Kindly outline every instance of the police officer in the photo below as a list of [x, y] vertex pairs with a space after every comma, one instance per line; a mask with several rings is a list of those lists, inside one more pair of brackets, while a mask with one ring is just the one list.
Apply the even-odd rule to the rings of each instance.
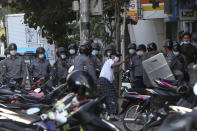
[[23, 59], [21, 57], [17, 56], [17, 45], [15, 43], [11, 43], [8, 48], [11, 56], [6, 58], [3, 63], [3, 77], [7, 79], [8, 80], [12, 79], [14, 80], [23, 87], [25, 86], [26, 72], [26, 68], [25, 63]]
[[6, 58], [9, 57], [10, 57], [9, 50], [7, 47], [4, 51], [5, 59], [1, 60], [0, 63], [0, 83], [4, 82], [3, 81], [3, 64]]
[[95, 82], [96, 83], [97, 83], [96, 72], [94, 63], [92, 59], [90, 59], [90, 56], [92, 51], [92, 47], [90, 42], [88, 41], [81, 43], [80, 47], [79, 48], [80, 55], [76, 56], [74, 60], [74, 70], [84, 70], [88, 72], [93, 78]]
[[66, 57], [66, 49], [63, 47], [59, 47], [58, 50], [58, 54], [59, 58], [58, 59], [54, 65], [54, 68], [53, 68], [55, 71], [58, 81], [58, 85], [60, 85], [66, 82], [66, 78], [68, 74], [68, 65]]
[[187, 82], [189, 82], [189, 77], [187, 65], [186, 59], [184, 55], [180, 53], [180, 44], [178, 42], [174, 41], [173, 42], [173, 50], [172, 48], [173, 52], [174, 56], [175, 56], [173, 60], [172, 61], [171, 69], [173, 70], [177, 69], [182, 72], [184, 76], [182, 77], [184, 77], [183, 80]]
[[78, 48], [77, 45], [78, 44], [73, 43], [68, 46], [69, 53], [68, 66], [69, 67], [73, 65], [74, 63], [74, 59], [77, 53]]
[[[174, 75], [176, 79], [181, 80], [183, 79], [184, 75], [181, 69], [181, 68], [183, 69], [182, 65], [178, 59], [176, 57], [173, 52], [173, 41], [172, 41], [169, 39], [168, 38], [165, 42], [164, 46], [166, 53], [166, 59], [169, 66], [172, 71], [172, 72]], [[179, 67], [180, 66], [182, 67]], [[177, 68], [178, 67], [180, 68]]]
[[108, 44], [105, 49], [105, 55], [108, 57], [110, 57], [111, 52], [113, 51], [111, 50], [115, 50], [115, 48], [113, 44], [111, 43], [112, 44]]
[[168, 38], [165, 42], [163, 47], [164, 47], [166, 54], [166, 59], [169, 66], [170, 68], [172, 66], [172, 62], [175, 56], [172, 50], [173, 48], [173, 42], [169, 39]]
[[91, 58], [93, 61], [95, 66], [97, 77], [98, 78], [102, 67], [102, 63], [99, 57], [99, 55], [100, 47], [98, 43], [92, 43], [92, 47]]
[[145, 52], [146, 54], [147, 49], [145, 45], [143, 44], [141, 44], [137, 47], [140, 48], [141, 48], [144, 54]]
[[129, 62], [130, 76], [131, 83], [134, 83], [135, 81], [135, 73], [136, 69], [135, 71], [136, 67], [135, 69], [136, 66], [135, 63], [136, 65], [136, 60], [137, 62], [139, 58], [138, 57], [136, 54], [136, 47], [137, 47], [135, 43], [130, 43], [128, 47], [130, 56]]
[[37, 57], [32, 63], [30, 67], [30, 71], [32, 74], [33, 80], [36, 81], [43, 77], [48, 78], [50, 73], [50, 64], [48, 60], [46, 60], [45, 51], [46, 50], [42, 47], [38, 47], [36, 50], [36, 57]]
[[[144, 53], [144, 47], [143, 45], [139, 45], [137, 49], [136, 50], [136, 45], [135, 43], [131, 43], [129, 46], [129, 50], [132, 55], [131, 59], [130, 60], [130, 65], [131, 77], [131, 81], [134, 85], [134, 87], [138, 89], [140, 88], [144, 88], [143, 79], [143, 74], [142, 61]], [[138, 52], [135, 53], [133, 54], [131, 53], [134, 52], [130, 50], [132, 49]]]

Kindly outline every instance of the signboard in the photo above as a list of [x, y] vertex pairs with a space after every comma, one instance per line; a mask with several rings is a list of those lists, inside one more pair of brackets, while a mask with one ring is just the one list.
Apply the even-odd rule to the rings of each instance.
[[147, 19], [160, 18], [166, 18], [169, 16], [166, 14], [164, 14], [164, 0], [158, 0], [159, 2], [159, 7], [157, 7], [154, 9], [153, 7], [153, 3], [150, 3], [150, 0], [141, 0], [141, 4], [143, 12], [143, 19]]
[[103, 4], [102, 0], [91, 0], [90, 3], [90, 7], [91, 15], [102, 15], [103, 13]]
[[138, 10], [137, 4], [137, 0], [130, 0], [129, 8], [126, 14], [127, 16], [127, 18], [129, 18], [136, 22], [138, 22], [138, 14], [137, 10], [138, 12], [137, 8]]
[[180, 9], [180, 13], [179, 11], [180, 15], [179, 13], [180, 19], [181, 20], [197, 20], [197, 11], [195, 11], [192, 9]]
[[27, 44], [38, 43], [38, 39], [37, 32], [35, 29], [27, 27], [28, 28], [25, 28], [26, 42]]

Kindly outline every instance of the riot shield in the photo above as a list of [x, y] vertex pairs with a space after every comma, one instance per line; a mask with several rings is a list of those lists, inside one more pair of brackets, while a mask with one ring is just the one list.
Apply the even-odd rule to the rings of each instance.
[[148, 76], [148, 77], [150, 81], [153, 86], [157, 86], [155, 82], [154, 83], [154, 79], [159, 78], [165, 79], [174, 80], [175, 78], [163, 54], [161, 53], [158, 54], [153, 56], [148, 59], [143, 61], [142, 64], [143, 64], [143, 68]]

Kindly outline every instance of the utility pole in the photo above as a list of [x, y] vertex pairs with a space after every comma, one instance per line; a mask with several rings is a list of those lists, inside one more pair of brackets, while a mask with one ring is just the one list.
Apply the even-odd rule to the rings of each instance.
[[89, 17], [89, 0], [80, 0], [80, 41], [81, 43], [85, 41], [88, 41], [89, 39], [90, 24]]
[[[126, 4], [124, 4], [123, 20], [123, 22], [121, 28], [121, 49], [122, 59], [125, 60], [125, 33], [126, 19]], [[124, 62], [122, 66], [123, 68], [125, 71], [125, 64]]]

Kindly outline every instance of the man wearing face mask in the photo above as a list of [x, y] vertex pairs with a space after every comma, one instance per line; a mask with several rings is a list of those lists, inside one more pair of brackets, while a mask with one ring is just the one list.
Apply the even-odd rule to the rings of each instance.
[[175, 56], [172, 50], [173, 48], [173, 42], [169, 39], [168, 38], [165, 42], [163, 47], [164, 47], [166, 54], [166, 59], [169, 66], [170, 67], [171, 67], [173, 60]]
[[116, 89], [113, 84], [114, 78], [114, 68], [117, 67], [118, 67], [126, 61], [122, 61], [120, 63], [119, 61], [121, 55], [119, 53], [114, 50], [112, 50], [110, 56], [110, 57], [104, 64], [101, 71], [99, 79], [99, 83], [101, 91], [101, 96], [105, 96], [106, 97], [105, 102], [107, 106], [107, 111], [111, 120], [115, 120], [115, 116], [113, 116], [117, 113], [118, 105], [118, 99], [117, 94], [115, 89]]
[[184, 76], [182, 77], [184, 77], [183, 80], [187, 82], [189, 82], [189, 76], [188, 72], [186, 59], [184, 55], [180, 53], [180, 46], [178, 42], [174, 41], [173, 42], [173, 50], [172, 48], [173, 52], [174, 56], [175, 56], [172, 61], [171, 67], [172, 71], [177, 69], [178, 70], [182, 72]]
[[143, 83], [143, 72], [142, 61], [144, 54], [144, 47], [143, 45], [139, 45], [136, 50], [137, 52], [136, 51], [137, 56], [133, 57], [132, 62], [132, 64], [130, 66], [132, 79], [130, 80], [134, 80], [131, 82], [133, 83], [135, 88], [139, 89], [141, 88], [145, 88], [144, 84]]
[[90, 58], [93, 60], [95, 66], [97, 78], [98, 78], [102, 67], [102, 63], [99, 57], [100, 46], [99, 43], [92, 43], [92, 50]]
[[23, 59], [21, 57], [17, 56], [17, 47], [15, 43], [11, 43], [8, 48], [11, 56], [6, 58], [3, 63], [3, 77], [7, 79], [8, 80], [13, 79], [19, 84], [23, 87], [25, 86], [26, 74], [26, 68], [25, 63]]
[[196, 63], [196, 60], [197, 56], [196, 58], [197, 54], [196, 49], [191, 43], [191, 34], [187, 32], [185, 33], [184, 33], [182, 37], [181, 48], [181, 53], [186, 57], [187, 63], [188, 65], [192, 63]]
[[57, 76], [58, 81], [58, 85], [60, 85], [66, 82], [66, 78], [68, 74], [68, 66], [66, 56], [66, 49], [63, 47], [59, 47], [58, 50], [58, 54], [59, 58], [58, 59], [54, 65], [53, 70], [55, 70], [56, 75], [54, 76]]
[[105, 49], [105, 55], [109, 58], [112, 51], [113, 50], [115, 50], [115, 48], [113, 44], [111, 43], [112, 44], [108, 44]]
[[130, 56], [129, 60], [129, 64], [130, 76], [131, 83], [134, 83], [135, 81], [135, 75], [134, 77], [135, 72], [135, 68], [136, 60], [137, 62], [139, 58], [138, 57], [136, 53], [136, 44], [134, 43], [130, 43], [128, 47]]
[[70, 67], [74, 65], [74, 59], [76, 56], [78, 48], [76, 44], [74, 43], [73, 43], [68, 46], [69, 54], [68, 63], [68, 67]]
[[42, 47], [38, 47], [36, 50], [36, 57], [37, 57], [32, 63], [30, 67], [30, 71], [32, 75], [34, 81], [36, 81], [43, 77], [47, 78], [49, 77], [50, 69], [51, 69], [50, 64], [48, 60], [46, 60], [45, 51], [46, 50]]

